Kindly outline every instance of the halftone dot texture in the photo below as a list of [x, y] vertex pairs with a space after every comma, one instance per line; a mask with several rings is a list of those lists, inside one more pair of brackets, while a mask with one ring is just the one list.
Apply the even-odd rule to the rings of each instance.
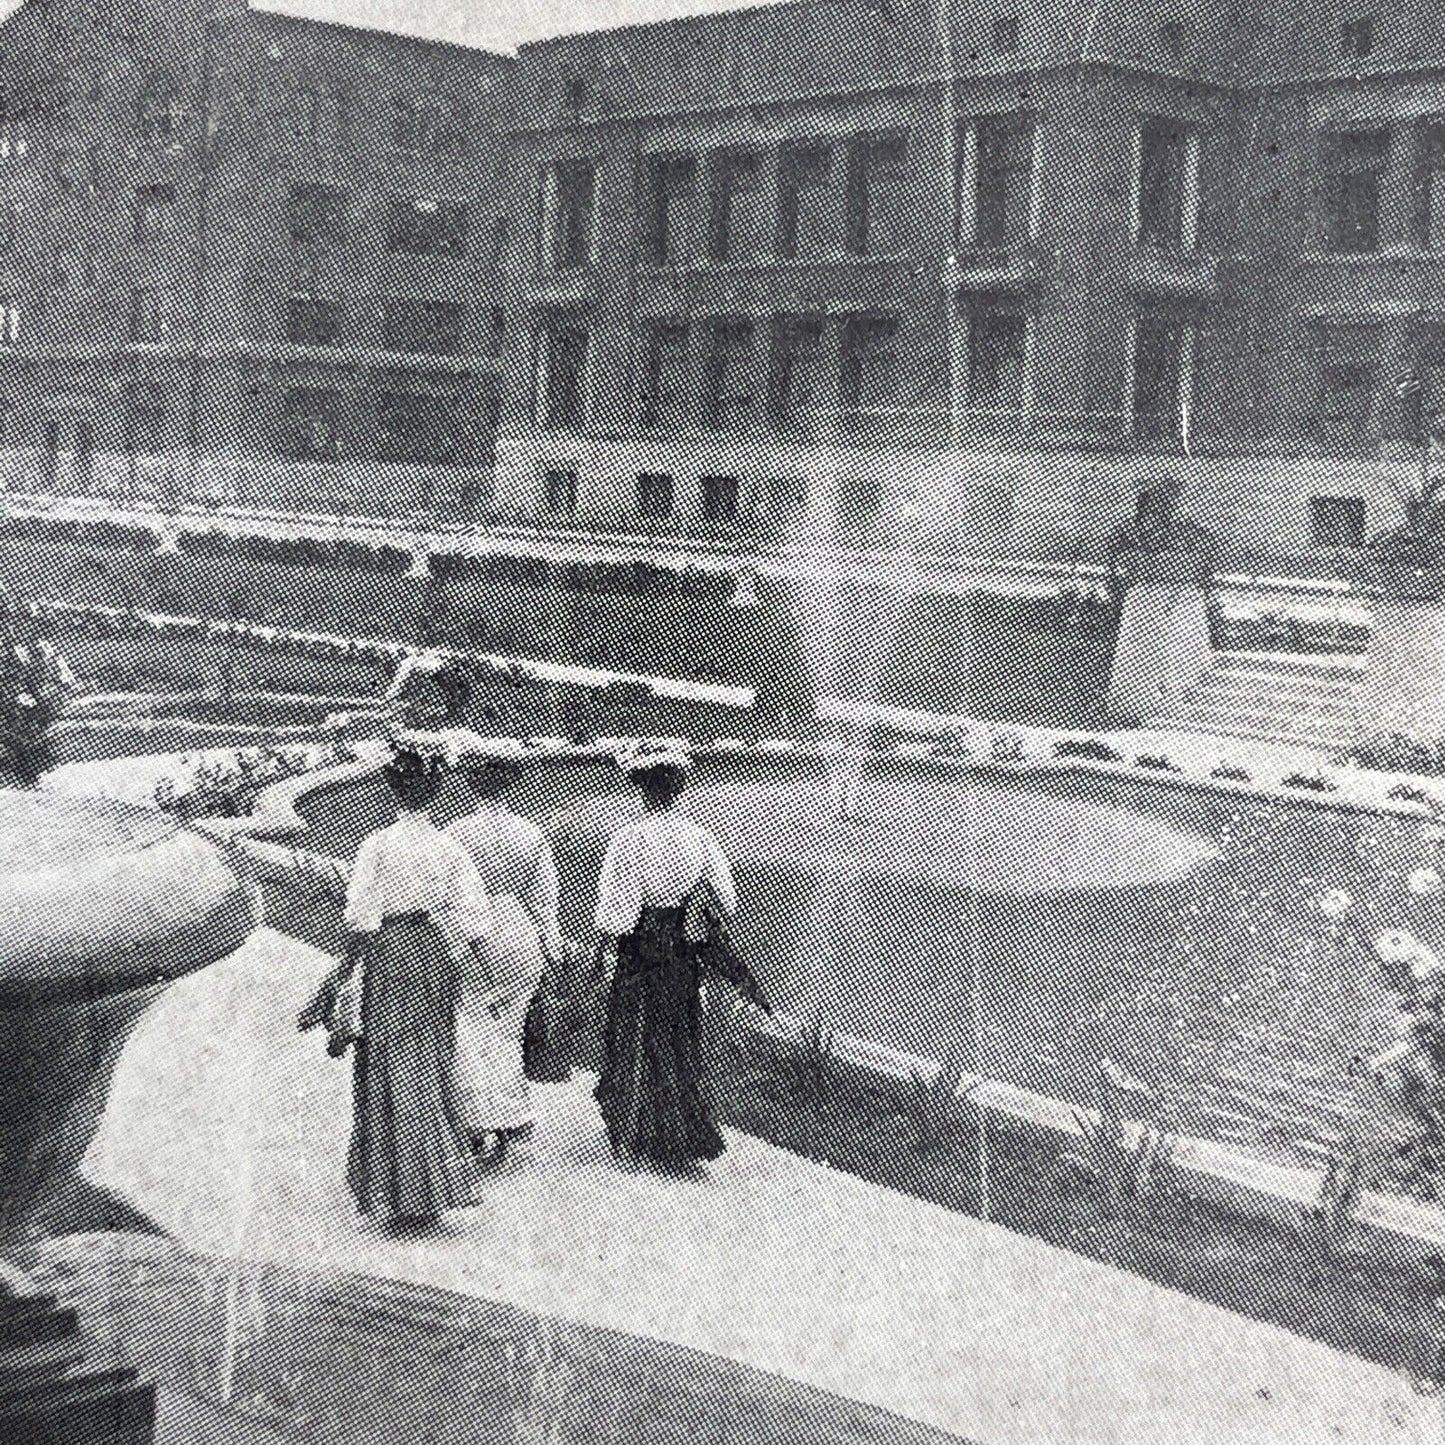
[[[1438, 18], [1423, 4], [1337, 23], [1308, 5], [1181, 11], [1149, 3], [1034, 5], [1025, 16], [915, 0], [819, 0], [545, 43], [511, 58], [214, 4], [32, 0], [0, 23], [0, 465], [7, 488], [112, 509], [83, 522], [10, 516], [0, 526], [0, 575], [21, 595], [72, 605], [52, 625], [81, 677], [106, 689], [379, 694], [393, 667], [376, 653], [297, 639], [307, 631], [755, 688], [751, 714], [625, 685], [596, 691], [485, 672], [471, 699], [473, 725], [520, 734], [816, 735], [819, 702], [864, 720], [843, 729], [853, 743], [888, 741], [872, 705], [994, 720], [1006, 756], [1009, 725], [1088, 726], [1100, 721], [1115, 611], [1036, 587], [960, 582], [965, 560], [1091, 562], [1143, 476], [1171, 473], [1235, 568], [1336, 577], [1367, 533], [1394, 520], [1388, 482], [1419, 469], [1413, 411], [1444, 407], [1434, 254], [1441, 244], [1437, 103], [1401, 74], [1439, 49]], [[1386, 1025], [1375, 985], [1314, 926], [1310, 900], [1322, 886], [1385, 890], [1418, 850], [1410, 828], [1179, 795], [1129, 782], [958, 791], [925, 774], [779, 778], [764, 771], [696, 799], [734, 827], [757, 946], [784, 991], [861, 1032], [1083, 1101], [1103, 1049], [1176, 1097], [1192, 1128], [1267, 1150], [1336, 1138], [1352, 1116], [1347, 1065]], [[1351, 672], [1322, 662], [1217, 658], [1195, 697], [1153, 723], [1334, 746], [1350, 731]], [[269, 516], [264, 536], [222, 536], [208, 515], [227, 506]], [[851, 1438], [823, 1404], [797, 1402], [800, 1438]], [[590, 834], [566, 882], [575, 925], [585, 923]], [[437, 529], [475, 529], [452, 558]], [[720, 572], [677, 565], [705, 550]]]

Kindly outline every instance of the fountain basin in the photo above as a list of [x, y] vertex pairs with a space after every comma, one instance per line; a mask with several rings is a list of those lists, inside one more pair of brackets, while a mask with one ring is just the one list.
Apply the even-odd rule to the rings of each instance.
[[106, 799], [61, 797], [43, 792], [0, 792], [0, 1090], [0, 1240], [15, 1236], [43, 1207], [48, 1191], [75, 1169], [89, 1144], [121, 1045], [138, 1016], [170, 981], [235, 951], [260, 920], [256, 888], [237, 876], [218, 847], [159, 813]]

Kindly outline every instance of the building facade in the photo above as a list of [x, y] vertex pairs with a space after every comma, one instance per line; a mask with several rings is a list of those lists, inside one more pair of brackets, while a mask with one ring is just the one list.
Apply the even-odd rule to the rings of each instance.
[[1396, 492], [1419, 474], [1445, 380], [1445, 22], [1423, 3], [1242, 6], [1211, 16], [1161, 0], [980, 9], [945, 0], [816, 0], [543, 42], [512, 59], [231, 8], [145, 18], [149, 0], [30, 0], [0, 32], [0, 73], [17, 76], [0, 140], [0, 386], [13, 486], [220, 501], [297, 511], [506, 521], [559, 529], [811, 546], [892, 544], [966, 556], [1087, 556], [1145, 475], [1174, 472], [1238, 565], [1338, 568], [1393, 514]]
[[463, 514], [489, 492], [502, 324], [498, 262], [503, 243], [504, 150], [495, 132], [511, 62], [499, 56], [256, 12], [243, 4], [202, 6], [137, 0], [29, 0], [0, 31], [0, 72], [8, 86], [0, 145], [0, 383], [10, 488], [141, 501], [230, 503], [308, 513], [419, 516]]

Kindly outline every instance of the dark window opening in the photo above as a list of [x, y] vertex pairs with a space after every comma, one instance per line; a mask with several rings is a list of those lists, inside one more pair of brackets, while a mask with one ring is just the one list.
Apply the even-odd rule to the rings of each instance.
[[434, 301], [401, 301], [386, 304], [383, 320], [383, 347], [389, 351], [435, 355], [455, 355], [461, 351], [466, 308], [462, 303]]
[[1445, 118], [1434, 117], [1421, 123], [1418, 134], [1416, 154], [1416, 179], [1414, 227], [1416, 243], [1422, 250], [1445, 251]]
[[710, 522], [730, 522], [736, 520], [738, 514], [739, 492], [739, 480], [735, 476], [708, 476], [700, 477], [701, 504], [703, 519]]
[[1148, 121], [1141, 126], [1140, 134], [1138, 238], [1142, 245], [1175, 251], [1183, 246], [1186, 228], [1186, 187], [1190, 145], [1189, 131], [1167, 121]]
[[1138, 441], [1177, 442], [1181, 439], [1183, 423], [1182, 410], [1186, 335], [1184, 327], [1171, 322], [1140, 319], [1136, 326], [1133, 366], [1133, 435]]
[[1345, 549], [1358, 549], [1364, 546], [1366, 538], [1366, 506], [1363, 498], [1343, 496], [1316, 496], [1310, 498], [1310, 546], [1318, 548]]
[[420, 464], [459, 465], [467, 461], [467, 427], [463, 406], [457, 398], [405, 391], [381, 392], [376, 402], [380, 460]]
[[545, 337], [545, 370], [544, 421], [547, 429], [566, 430], [581, 428], [584, 418], [584, 379], [588, 340], [587, 331], [577, 326], [560, 326], [548, 330]]
[[126, 451], [130, 456], [151, 456], [163, 453], [165, 449], [165, 408], [159, 388], [147, 385], [133, 385], [127, 389], [124, 442]]
[[899, 372], [896, 346], [898, 323], [895, 317], [851, 317], [844, 323], [838, 393], [844, 426], [851, 431], [877, 431], [892, 424], [896, 407]]
[[782, 316], [775, 320], [772, 333], [769, 399], [769, 415], [774, 426], [781, 430], [793, 430], [811, 423], [819, 426], [825, 419], [824, 410], [828, 404], [823, 373], [823, 355], [824, 320], [818, 315]]
[[574, 270], [584, 268], [591, 263], [593, 216], [595, 200], [595, 169], [591, 162], [569, 162], [557, 166], [554, 172], [556, 213], [552, 243], [552, 260], [556, 270]]
[[753, 402], [753, 350], [754, 330], [751, 321], [728, 319], [709, 323], [703, 394], [703, 416], [706, 426], [721, 430], [737, 430], [745, 427], [751, 415]]
[[292, 241], [298, 244], [325, 244], [341, 242], [345, 237], [348, 205], [347, 194], [339, 188], [323, 185], [292, 185], [289, 195], [290, 233]]
[[1343, 22], [1340, 33], [1342, 55], [1348, 58], [1362, 59], [1369, 56], [1374, 48], [1374, 18], [1370, 16], [1363, 16]]
[[786, 147], [781, 154], [778, 229], [778, 252], [783, 259], [805, 259], [822, 255], [837, 247], [841, 237], [834, 234], [829, 193], [831, 150], [824, 144]]
[[393, 200], [391, 204], [388, 249], [394, 253], [456, 257], [465, 254], [468, 226], [468, 208], [464, 202], [446, 202], [429, 198], [418, 197]]
[[992, 30], [992, 48], [996, 54], [1012, 54], [1018, 51], [1020, 43], [1020, 20], [1016, 17], [1001, 17], [994, 20]]
[[696, 166], [692, 157], [650, 157], [645, 164], [644, 187], [644, 256], [648, 264], [656, 266], [674, 266], [687, 259]]
[[908, 199], [906, 191], [906, 139], [901, 133], [887, 136], [859, 138], [851, 143], [848, 154], [847, 229], [847, 250], [854, 255], [895, 255], [903, 247], [903, 223], [908, 214]]
[[968, 339], [967, 404], [970, 411], [986, 414], [1019, 415], [1024, 408], [1027, 318], [1019, 312], [979, 310], [971, 319]]
[[578, 502], [578, 478], [575, 470], [546, 470], [544, 477], [544, 503], [548, 515], [570, 517], [576, 514]]
[[1330, 326], [1317, 329], [1313, 338], [1318, 361], [1315, 423], [1324, 439], [1366, 440], [1374, 428], [1379, 337], [1378, 328], [1371, 326]]
[[304, 296], [293, 296], [288, 300], [287, 319], [287, 340], [292, 345], [329, 347], [337, 345], [342, 337], [345, 321], [345, 308], [340, 301]]
[[640, 419], [643, 428], [673, 430], [686, 424], [687, 397], [688, 328], [680, 322], [664, 321], [647, 326], [645, 361], [646, 370]]
[[160, 291], [155, 288], [139, 288], [132, 293], [129, 321], [129, 341], [138, 344], [156, 344], [163, 341], [167, 330]]
[[764, 176], [762, 157], [758, 153], [724, 152], [714, 162], [710, 216], [708, 253], [711, 260], [722, 262], [753, 259], [765, 255], [769, 247], [763, 180]]
[[1368, 253], [1380, 249], [1380, 206], [1381, 188], [1390, 146], [1390, 133], [1386, 130], [1343, 132], [1327, 138], [1324, 144], [1324, 220], [1325, 242], [1330, 250], [1342, 253]]
[[1161, 50], [1166, 57], [1172, 60], [1179, 60], [1183, 58], [1186, 31], [1184, 21], [1176, 19], [1162, 21], [1159, 27], [1159, 41]]
[[674, 483], [671, 475], [657, 473], [640, 473], [636, 480], [636, 508], [638, 517], [655, 520], [667, 519], [672, 515], [674, 502]]
[[340, 394], [331, 390], [308, 388], [296, 388], [287, 392], [283, 404], [283, 428], [282, 441], [284, 454], [295, 460], [336, 461], [339, 453], [339, 418], [341, 403]]
[[[989, 117], [976, 122], [977, 162], [973, 201], [973, 240], [983, 248], [1017, 247], [1029, 240], [1033, 175], [1034, 123], [1030, 115]], [[964, 155], [961, 142], [958, 155]]]

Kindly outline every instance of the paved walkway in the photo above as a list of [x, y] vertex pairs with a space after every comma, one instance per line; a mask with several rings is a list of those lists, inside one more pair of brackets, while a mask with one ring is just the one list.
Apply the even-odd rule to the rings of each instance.
[[85, 1171], [93, 1181], [119, 1192], [192, 1248], [413, 1281], [709, 1351], [987, 1442], [1212, 1442], [1438, 1441], [1445, 1432], [1439, 1404], [1417, 1398], [1389, 1372], [1044, 1245], [819, 1167], [741, 1135], [703, 1182], [620, 1172], [609, 1160], [584, 1083], [540, 1088], [537, 1142], [444, 1237], [399, 1242], [360, 1224], [341, 1184], [349, 1105], [349, 1068], [327, 1059], [318, 1037], [295, 1034], [294, 1013], [329, 963], [320, 953], [265, 929], [233, 957], [173, 986], [147, 1013], [126, 1046]]

